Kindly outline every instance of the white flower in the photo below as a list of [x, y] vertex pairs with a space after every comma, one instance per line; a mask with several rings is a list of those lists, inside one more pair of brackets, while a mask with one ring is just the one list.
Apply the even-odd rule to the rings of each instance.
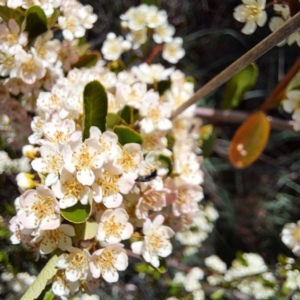
[[56, 62], [60, 48], [60, 41], [56, 39], [53, 39], [53, 32], [51, 31], [47, 31], [47, 32], [37, 37], [31, 50], [34, 54], [36, 56], [43, 60], [43, 63], [45, 67], [51, 65], [52, 65]]
[[68, 142], [72, 133], [75, 132], [75, 122], [70, 119], [66, 119], [61, 122], [53, 123], [55, 122], [49, 122], [45, 123], [43, 127], [44, 137], [49, 141], [54, 144], [64, 144]]
[[131, 8], [122, 16], [121, 17], [122, 20], [126, 20], [127, 22], [127, 26], [132, 30], [139, 30], [143, 29], [146, 25], [146, 18], [149, 7], [148, 5], [143, 4], [139, 6]]
[[30, 229], [39, 228], [43, 230], [52, 230], [58, 228], [60, 225], [60, 219], [59, 206], [57, 201], [52, 191], [47, 187], [42, 185], [38, 185], [36, 190], [27, 190], [20, 198], [20, 208], [17, 213], [20, 223], [26, 228]]
[[147, 41], [147, 29], [146, 27], [144, 28], [139, 30], [131, 31], [126, 35], [126, 39], [131, 42], [132, 46], [132, 49], [137, 49], [143, 44]]
[[131, 46], [130, 42], [125, 40], [122, 36], [116, 36], [115, 33], [111, 32], [107, 35], [106, 40], [105, 40], [101, 49], [101, 51], [104, 57], [104, 59], [113, 61], [118, 60], [122, 53], [129, 50]]
[[93, 7], [89, 5], [84, 5], [86, 6], [81, 6], [81, 7], [78, 12], [78, 16], [82, 25], [87, 29], [91, 29], [96, 21], [97, 19], [97, 15], [95, 14], [93, 14]]
[[45, 180], [45, 185], [49, 186], [56, 182], [58, 179], [63, 167], [64, 163], [62, 151], [62, 146], [60, 145], [54, 145], [48, 142], [48, 143], [44, 144], [40, 149], [41, 157], [37, 158], [32, 161], [32, 166], [34, 170], [38, 172], [47, 174]]
[[140, 115], [144, 118], [140, 122], [141, 129], [146, 133], [150, 133], [157, 129], [162, 131], [166, 131], [172, 128], [172, 123], [169, 119], [171, 115], [171, 106], [167, 103], [161, 103], [159, 100], [159, 96], [158, 92], [154, 92], [152, 89], [145, 94], [142, 101], [142, 104], [139, 111]]
[[31, 235], [35, 236], [32, 241], [32, 243], [39, 243], [40, 253], [43, 254], [48, 254], [58, 248], [65, 251], [68, 247], [72, 245], [72, 241], [70, 237], [75, 236], [75, 232], [74, 228], [70, 225], [66, 224], [62, 224], [59, 228], [52, 230], [38, 230]]
[[4, 24], [0, 24], [0, 49], [1, 51], [10, 50], [12, 55], [16, 50], [17, 49], [22, 47], [19, 46], [26, 46], [28, 41], [27, 38], [27, 33], [25, 32], [20, 33], [20, 27], [14, 19], [10, 19], [8, 22], [8, 27]]
[[140, 255], [142, 254], [144, 259], [155, 267], [159, 267], [159, 256], [166, 257], [171, 254], [172, 250], [172, 246], [169, 240], [171, 238], [174, 236], [173, 230], [169, 227], [162, 225], [164, 221], [164, 217], [158, 214], [152, 223], [150, 219], [146, 219], [143, 225], [143, 232], [145, 236], [144, 241], [140, 241], [132, 243], [131, 246], [133, 252]]
[[61, 299], [68, 299], [63, 297], [67, 297], [73, 294], [79, 290], [79, 283], [78, 281], [72, 282], [67, 280], [66, 277], [65, 273], [63, 270], [59, 270], [54, 277], [52, 284], [52, 287], [51, 287], [54, 294], [54, 295], [58, 296], [63, 298]]
[[75, 174], [70, 173], [64, 169], [61, 174], [60, 179], [55, 182], [52, 186], [52, 189], [56, 197], [60, 199], [59, 204], [60, 208], [64, 209], [75, 205], [79, 202], [84, 205], [88, 204], [89, 194], [90, 189], [86, 186], [82, 185], [76, 178]]
[[289, 113], [293, 113], [292, 118], [296, 121], [294, 125], [294, 129], [295, 131], [299, 131], [300, 130], [299, 126], [300, 122], [300, 90], [292, 90], [287, 92], [287, 99], [283, 100], [283, 102], [282, 102], [284, 110]]
[[82, 24], [81, 24], [80, 20], [77, 15], [72, 13], [72, 11], [68, 12], [70, 13], [58, 17], [58, 24], [61, 29], [62, 29], [62, 33], [64, 38], [69, 41], [73, 41], [75, 38], [79, 38], [84, 36], [86, 30]]
[[213, 270], [214, 270], [220, 273], [225, 273], [227, 268], [225, 263], [217, 256], [215, 255], [213, 255], [206, 258], [205, 259], [205, 265]]
[[71, 254], [63, 254], [59, 256], [56, 265], [59, 269], [65, 269], [65, 273], [67, 281], [75, 282], [79, 280], [83, 280], [87, 279], [89, 272], [89, 265], [90, 253], [85, 249], [82, 250], [77, 248], [71, 247], [69, 247], [68, 250]]
[[16, 61], [15, 73], [18, 78], [22, 79], [25, 83], [29, 84], [33, 84], [34, 83], [38, 80], [44, 77], [46, 73], [46, 69], [43, 64], [43, 62], [40, 58], [36, 57], [35, 58], [32, 54], [28, 53], [22, 49], [19, 49], [16, 53], [15, 59]]
[[296, 222], [298, 223], [291, 223], [285, 224], [281, 234], [281, 238], [284, 244], [288, 247], [298, 256], [300, 255], [300, 221]]
[[94, 278], [98, 278], [102, 276], [104, 280], [110, 283], [118, 281], [119, 277], [118, 271], [123, 271], [127, 268], [128, 264], [128, 257], [125, 250], [123, 249], [123, 245], [119, 244], [114, 244], [116, 245], [111, 245], [96, 251], [92, 254], [89, 265], [90, 265], [90, 269], [91, 273]]
[[148, 84], [152, 84], [163, 80], [167, 80], [170, 75], [173, 71], [173, 69], [172, 68], [166, 69], [163, 65], [159, 64], [155, 64], [149, 65], [147, 63], [143, 63], [139, 65], [132, 67], [131, 71], [140, 81], [145, 83]]
[[[274, 4], [274, 8], [275, 12], [279, 13], [282, 17], [277, 17], [279, 16], [272, 17], [269, 23], [269, 27], [271, 31], [275, 31], [276, 30], [280, 27], [289, 19], [290, 19], [290, 10], [288, 5], [280, 4]], [[297, 37], [297, 32], [294, 33], [289, 36], [289, 37], [278, 44], [276, 45], [278, 46], [282, 46], [288, 43], [288, 45], [291, 45], [296, 41]]]
[[[0, 76], [2, 76], [4, 77], [9, 75], [11, 77], [15, 76], [15, 62], [14, 53], [11, 53], [13, 52], [8, 50], [4, 50], [0, 52]], [[7, 83], [6, 86], [7, 88]]]
[[149, 6], [146, 14], [146, 18], [147, 26], [150, 28], [156, 28], [161, 25], [165, 23], [167, 20], [167, 14], [165, 10], [158, 10], [157, 6], [152, 5], [150, 6]]
[[199, 202], [204, 198], [203, 191], [201, 187], [197, 185], [193, 185], [188, 183], [184, 184], [183, 184], [178, 187], [178, 193], [177, 197], [175, 201], [172, 205], [173, 209], [173, 213], [175, 216], [179, 216], [182, 214], [186, 214], [193, 213], [197, 211], [198, 211], [198, 202]]
[[153, 36], [154, 41], [159, 44], [163, 42], [171, 42], [172, 40], [172, 36], [173, 36], [175, 32], [175, 28], [171, 25], [167, 23], [165, 23], [155, 28]]
[[131, 190], [135, 183], [134, 178], [130, 176], [120, 176], [119, 172], [111, 165], [106, 164], [104, 169], [95, 171], [95, 175], [96, 177], [92, 187], [93, 196], [94, 200], [98, 203], [102, 202], [107, 208], [113, 208], [118, 207], [122, 204], [123, 197], [121, 193], [127, 194]]
[[129, 106], [139, 109], [142, 103], [142, 99], [145, 94], [147, 91], [147, 85], [144, 83], [136, 82], [138, 83], [134, 83], [131, 87], [129, 84], [123, 83], [118, 83], [116, 87], [116, 98], [120, 101], [124, 103]]
[[182, 47], [183, 42], [182, 38], [177, 37], [170, 41], [165, 43], [163, 47], [162, 58], [171, 63], [175, 64], [185, 55], [185, 51]]
[[104, 241], [110, 244], [114, 244], [118, 243], [122, 240], [129, 239], [133, 233], [133, 228], [132, 224], [128, 222], [129, 217], [126, 211], [122, 208], [118, 208], [114, 210], [110, 209], [106, 210], [103, 214], [101, 218], [101, 222], [99, 224], [96, 238], [100, 241]]
[[99, 142], [96, 138], [89, 138], [82, 142], [81, 132], [75, 132], [71, 137], [72, 141], [68, 144], [65, 150], [64, 157], [64, 167], [71, 173], [76, 172], [76, 178], [81, 184], [90, 186], [94, 183], [95, 177], [94, 171], [101, 168], [103, 164], [105, 158], [102, 152], [102, 148]]
[[243, 23], [246, 23], [242, 30], [241, 29], [242, 33], [247, 34], [252, 34], [256, 29], [257, 25], [261, 27], [266, 23], [267, 19], [267, 14], [264, 10], [265, 8], [266, 0], [242, 0], [243, 4], [236, 7], [233, 15], [236, 20]]

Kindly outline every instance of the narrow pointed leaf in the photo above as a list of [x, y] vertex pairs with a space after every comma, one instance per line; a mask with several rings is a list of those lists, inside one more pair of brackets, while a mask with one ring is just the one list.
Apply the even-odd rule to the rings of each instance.
[[48, 262], [33, 283], [28, 289], [22, 297], [21, 300], [33, 300], [39, 297], [39, 296], [44, 290], [49, 280], [57, 273], [56, 264], [58, 257], [57, 255], [54, 255]]
[[131, 107], [126, 105], [123, 109], [120, 114], [121, 118], [128, 124], [132, 124], [133, 122], [134, 109]]
[[84, 124], [83, 139], [89, 138], [89, 131], [91, 126], [95, 126], [99, 128], [103, 133], [106, 129], [106, 118], [108, 109], [108, 105], [107, 94], [105, 89], [101, 83], [97, 81], [92, 81], [85, 86], [84, 93]]
[[25, 24], [25, 30], [26, 32], [27, 30], [29, 39], [32, 39], [38, 36], [47, 31], [47, 19], [45, 14], [42, 8], [38, 6], [33, 6], [28, 9], [26, 13]]
[[225, 92], [224, 97], [221, 104], [221, 109], [228, 109], [233, 108], [238, 106], [243, 99], [246, 92], [252, 89], [256, 82], [258, 74], [258, 69], [255, 63], [252, 63], [242, 70], [233, 76], [227, 83]]
[[78, 203], [71, 207], [65, 209], [61, 209], [60, 212], [63, 218], [72, 223], [79, 224], [84, 222], [89, 218], [91, 211], [91, 205], [89, 204], [84, 205], [79, 202]]
[[128, 127], [121, 125], [114, 127], [114, 131], [118, 136], [119, 143], [122, 145], [124, 145], [128, 143], [135, 143], [142, 144], [143, 140], [140, 134], [132, 129]]
[[100, 53], [97, 51], [92, 51], [87, 53], [86, 53], [80, 57], [76, 63], [72, 65], [72, 69], [73, 67], [78, 68], [84, 67], [89, 68], [95, 66], [98, 61], [101, 57]]
[[216, 135], [215, 130], [213, 125], [209, 124], [202, 127], [201, 126], [200, 132], [201, 130], [200, 143], [200, 147], [202, 151], [202, 155], [205, 157], [211, 156], [210, 155], [212, 151], [216, 137]]
[[108, 129], [112, 129], [117, 125], [123, 125], [127, 126], [128, 125], [125, 120], [121, 118], [118, 114], [110, 113], [108, 113], [106, 119], [106, 128]]
[[235, 134], [232, 140], [230, 148], [229, 157], [231, 164], [237, 168], [243, 168], [247, 167], [253, 163], [260, 155], [264, 149], [268, 141], [270, 132], [270, 124], [266, 116], [263, 112], [259, 111], [249, 117], [239, 128]]
[[21, 25], [24, 19], [24, 18], [18, 11], [13, 9], [6, 6], [0, 6], [0, 17], [6, 24], [10, 19], [14, 19], [19, 25]]

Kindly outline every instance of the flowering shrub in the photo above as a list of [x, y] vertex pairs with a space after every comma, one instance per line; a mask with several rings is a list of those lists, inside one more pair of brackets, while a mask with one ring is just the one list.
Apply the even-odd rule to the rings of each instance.
[[[125, 36], [118, 36], [113, 32], [108, 33], [100, 52], [89, 51], [83, 39], [87, 29], [91, 29], [97, 18], [91, 6], [81, 4], [75, 0], [57, 1], [0, 1], [0, 15], [4, 21], [0, 24], [0, 69], [2, 93], [1, 106], [6, 107], [1, 113], [1, 126], [6, 127], [6, 139], [13, 145], [28, 137], [29, 144], [23, 147], [23, 158], [16, 167], [4, 152], [1, 172], [19, 171], [17, 182], [21, 195], [14, 200], [16, 214], [10, 221], [11, 243], [23, 245], [35, 253], [37, 258], [52, 257], [41, 273], [25, 294], [24, 299], [59, 297], [63, 299], [98, 299], [99, 289], [105, 284], [117, 283], [130, 265], [134, 264], [133, 257], [148, 263], [140, 266], [140, 274], [158, 270], [163, 273], [175, 243], [180, 242], [184, 256], [192, 256], [209, 236], [219, 215], [212, 203], [205, 202], [202, 185], [205, 178], [201, 168], [208, 125], [202, 127], [202, 122], [196, 116], [196, 104], [188, 103], [194, 94], [194, 81], [174, 66], [168, 67], [152, 61], [157, 55], [170, 64], [177, 64], [185, 55], [182, 38], [174, 37], [175, 29], [168, 21], [167, 12], [153, 5], [142, 4], [131, 8], [120, 17]], [[262, 257], [254, 253], [239, 253], [229, 268], [217, 255], [207, 256], [202, 267], [208, 270], [186, 267], [165, 284], [172, 290], [184, 290], [195, 299], [205, 299], [205, 293], [200, 281], [206, 281], [209, 286], [215, 287], [213, 299], [219, 299], [226, 295], [225, 289], [235, 289], [244, 294], [257, 299], [266, 299], [281, 293], [276, 275], [280, 273], [288, 292], [300, 288], [294, 282], [300, 270], [292, 258], [282, 257], [276, 271], [269, 270]], [[234, 19], [246, 23], [241, 32], [250, 34], [266, 23], [265, 1], [245, 1], [234, 10]], [[237, 167], [245, 167], [256, 159], [257, 153], [251, 153], [251, 146], [236, 137], [232, 147], [241, 157], [231, 155], [231, 160]], [[298, 256], [298, 224], [287, 224], [283, 229], [282, 240]], [[284, 110], [294, 113], [293, 118], [297, 121], [297, 89], [291, 89], [283, 102]], [[290, 18], [287, 5], [283, 8], [277, 6], [273, 7], [283, 18], [271, 19], [270, 28], [274, 30]], [[252, 133], [251, 123], [270, 124], [263, 113], [256, 113], [243, 129]], [[12, 109], [24, 122], [24, 129], [14, 125], [15, 115], [11, 114]], [[255, 82], [255, 68], [252, 64], [246, 71], [251, 73], [251, 80]], [[28, 110], [33, 116], [30, 125], [32, 133], [28, 132], [26, 125], [29, 121]], [[5, 273], [3, 281], [8, 282], [7, 278], [20, 279], [10, 273]], [[285, 37], [289, 45], [296, 39], [295, 34]], [[188, 106], [181, 114], [177, 113], [187, 102]], [[263, 127], [267, 141], [269, 127]], [[245, 69], [230, 82], [244, 75]], [[250, 88], [245, 86], [239, 98]], [[31, 174], [28, 165], [29, 159], [32, 167]]]

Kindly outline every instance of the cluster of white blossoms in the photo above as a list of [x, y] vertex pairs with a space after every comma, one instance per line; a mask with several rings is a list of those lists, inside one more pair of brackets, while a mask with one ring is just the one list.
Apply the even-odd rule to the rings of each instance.
[[5, 295], [5, 299], [8, 300], [14, 300], [17, 298], [21, 298], [26, 290], [29, 288], [36, 278], [35, 276], [31, 276], [29, 273], [25, 272], [18, 273], [15, 275], [9, 272], [5, 271], [1, 274], [0, 279], [1, 280], [0, 287], [0, 293], [2, 296]]
[[[31, 40], [14, 19], [0, 25], [0, 46], [2, 53], [1, 75], [6, 77], [3, 82], [9, 96], [15, 95], [26, 104], [25, 97], [34, 98], [30, 110], [36, 114], [31, 123], [32, 134], [28, 138], [30, 144], [23, 147], [23, 154], [30, 159], [34, 175], [23, 172], [17, 176], [17, 183], [23, 193], [15, 200], [16, 216], [10, 221], [11, 243], [26, 245], [39, 256], [54, 254], [58, 250], [63, 252], [58, 258], [56, 264], [57, 272], [52, 281], [52, 292], [65, 299], [85, 290], [89, 295], [103, 280], [110, 283], [118, 281], [120, 272], [128, 267], [128, 252], [140, 255], [154, 267], [159, 267], [161, 259], [170, 255], [172, 251], [171, 239], [176, 233], [186, 229], [192, 224], [205, 232], [201, 236], [202, 242], [212, 229], [212, 224], [218, 215], [211, 205], [199, 205], [204, 196], [200, 185], [203, 181], [203, 173], [200, 169], [202, 158], [198, 144], [201, 122], [194, 117], [194, 105], [172, 121], [171, 114], [194, 94], [194, 86], [181, 71], [158, 64], [140, 64], [115, 73], [105, 61], [99, 60], [94, 67], [86, 68], [76, 68], [72, 65], [78, 57], [76, 53], [77, 39], [96, 21], [89, 6], [83, 6], [75, 1], [56, 1], [52, 8], [60, 13], [56, 22], [66, 40], [62, 42], [53, 38], [53, 31], [48, 31]], [[167, 22], [166, 12], [143, 5], [131, 10], [122, 16], [123, 25], [127, 24], [132, 34], [137, 30], [153, 29], [156, 42], [164, 42], [165, 49], [181, 42], [172, 38], [174, 30]], [[94, 126], [88, 128], [89, 136], [84, 138], [82, 123], [84, 116], [84, 89], [91, 82], [101, 83], [107, 96], [108, 113], [106, 131]], [[112, 116], [124, 127], [140, 137], [140, 143], [125, 142], [109, 124]], [[173, 63], [183, 56], [183, 49], [179, 57], [175, 46], [173, 53], [178, 58]], [[79, 237], [82, 227], [87, 229], [86, 235]], [[46, 15], [51, 16], [51, 3], [48, 5]], [[78, 221], [76, 214], [87, 214]], [[138, 29], [138, 17], [144, 19]], [[109, 34], [111, 42], [117, 37], [113, 34]], [[126, 48], [126, 44], [118, 38], [119, 42]], [[106, 40], [103, 49], [108, 45]]]
[[[241, 31], [243, 34], [249, 35], [253, 34], [257, 27], [258, 26], [262, 27], [266, 24], [267, 20], [267, 14], [265, 10], [266, 6], [266, 0], [242, 0], [243, 4], [237, 6], [234, 10], [233, 16], [236, 20], [245, 24]], [[276, 30], [291, 18], [289, 5], [283, 2], [281, 3], [275, 3], [273, 6], [274, 11], [277, 16], [272, 17], [269, 23], [269, 27], [272, 32]], [[286, 39], [279, 43], [278, 46], [282, 46], [286, 44], [291, 45], [297, 40], [297, 33], [295, 32]]]
[[7, 173], [5, 174], [24, 172], [29, 172], [31, 168], [30, 167], [30, 161], [27, 157], [23, 157], [19, 159], [11, 159], [8, 154], [8, 153], [4, 151], [0, 151], [0, 174]]
[[121, 24], [123, 28], [128, 31], [128, 32], [125, 38], [121, 36], [117, 36], [112, 32], [108, 34], [101, 50], [105, 59], [108, 60], [115, 61], [119, 59], [122, 53], [131, 49], [136, 50], [140, 48], [144, 44], [149, 41], [151, 36], [156, 44], [162, 44], [162, 55], [163, 59], [175, 65], [185, 54], [185, 50], [182, 48], [183, 42], [182, 38], [173, 36], [175, 32], [175, 28], [168, 23], [168, 17], [166, 11], [160, 9], [153, 5], [142, 4], [136, 7], [132, 7], [125, 13], [121, 15]]
[[292, 119], [295, 121], [293, 126], [295, 131], [300, 131], [300, 91], [299, 89], [295, 89], [286, 92], [286, 99], [282, 101], [283, 108], [286, 112], [291, 113], [292, 113]]

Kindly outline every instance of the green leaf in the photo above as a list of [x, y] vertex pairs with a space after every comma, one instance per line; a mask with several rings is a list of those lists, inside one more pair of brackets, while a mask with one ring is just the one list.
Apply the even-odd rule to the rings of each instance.
[[244, 95], [247, 91], [251, 90], [255, 84], [258, 76], [258, 68], [256, 64], [252, 63], [245, 68], [241, 71], [234, 75], [227, 83], [225, 92], [224, 97], [221, 104], [221, 109], [228, 109], [233, 108], [238, 106], [243, 99]]
[[106, 127], [112, 129], [117, 125], [121, 125], [120, 124], [124, 125], [128, 125], [118, 114], [110, 113], [107, 114], [106, 123]]
[[19, 25], [21, 25], [24, 19], [24, 18], [18, 11], [8, 7], [4, 6], [0, 6], [0, 16], [6, 24], [10, 19], [14, 19]]
[[210, 299], [214, 300], [218, 300], [223, 298], [225, 295], [225, 291], [222, 289], [218, 289], [217, 291], [212, 294], [211, 293]]
[[25, 24], [25, 30], [26, 32], [27, 30], [29, 39], [33, 39], [45, 32], [47, 31], [47, 19], [45, 14], [42, 8], [38, 6], [33, 6], [28, 9], [26, 13]]
[[57, 8], [55, 8], [53, 13], [51, 17], [47, 19], [47, 25], [50, 30], [57, 22], [58, 18], [60, 15], [60, 10]]
[[65, 209], [61, 209], [60, 212], [63, 217], [64, 218], [68, 221], [72, 223], [79, 224], [84, 222], [89, 218], [91, 211], [91, 205], [89, 204], [84, 205], [79, 202], [73, 206]]
[[57, 255], [54, 255], [48, 262], [33, 283], [28, 289], [22, 297], [21, 300], [33, 300], [39, 297], [39, 296], [44, 290], [49, 280], [57, 273], [56, 264], [58, 257]]
[[91, 218], [86, 221], [86, 222], [81, 224], [77, 224], [73, 227], [75, 227], [75, 233], [76, 233], [74, 241], [84, 240], [88, 240], [92, 239], [96, 236], [98, 225], [98, 223], [94, 220]]
[[99, 128], [103, 133], [106, 129], [106, 119], [108, 108], [108, 103], [107, 94], [105, 89], [100, 82], [96, 81], [92, 81], [85, 86], [84, 93], [84, 124], [83, 139], [89, 138], [89, 131], [91, 126], [95, 126]]
[[168, 156], [161, 154], [158, 157], [158, 159], [161, 163], [161, 167], [167, 168], [169, 170], [167, 175], [168, 175], [172, 174], [173, 168], [173, 164], [172, 159]]
[[76, 63], [72, 65], [72, 68], [79, 68], [84, 67], [89, 68], [95, 66], [98, 61], [100, 58], [101, 57], [99, 52], [97, 51], [92, 51], [88, 53], [86, 53], [80, 57], [79, 56], [79, 60]]
[[290, 82], [287, 87], [286, 90], [287, 91], [298, 89], [300, 89], [300, 72], [298, 72]]
[[123, 109], [120, 114], [121, 118], [128, 124], [132, 124], [133, 123], [133, 119], [134, 109], [131, 107], [126, 105]]
[[158, 268], [157, 267], [157, 271], [161, 274], [163, 274], [167, 272], [167, 268], [166, 259], [162, 257], [159, 257], [160, 264]]
[[202, 151], [202, 155], [205, 157], [211, 156], [210, 155], [213, 149], [214, 144], [216, 137], [216, 133], [213, 125], [209, 124], [202, 127], [201, 126], [200, 132], [201, 130], [200, 143], [200, 147]]
[[149, 5], [154, 5], [158, 7], [159, 8], [161, 4], [161, 1], [159, 0], [142, 0], [141, 3]]
[[38, 300], [55, 300], [55, 296], [56, 297], [52, 291], [51, 285], [49, 285], [40, 295], [37, 299]]
[[143, 140], [140, 134], [135, 131], [132, 129], [126, 126], [120, 125], [119, 127], [118, 125], [114, 127], [114, 131], [118, 136], [118, 140], [121, 145], [124, 145], [130, 143], [135, 143], [142, 144]]
[[159, 81], [157, 84], [157, 90], [159, 93], [159, 95], [163, 95], [166, 91], [170, 89], [171, 85], [171, 81], [169, 80], [161, 80], [163, 81]]

